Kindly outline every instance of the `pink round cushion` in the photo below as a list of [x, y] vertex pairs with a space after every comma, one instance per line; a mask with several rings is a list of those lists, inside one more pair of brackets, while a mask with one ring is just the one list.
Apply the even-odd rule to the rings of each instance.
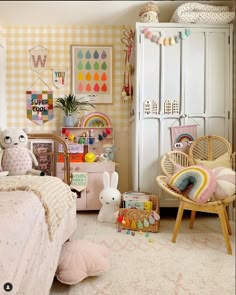
[[236, 185], [235, 177], [236, 177], [235, 173], [232, 169], [223, 167], [219, 167], [215, 169], [214, 168], [213, 172], [215, 176], [216, 182], [216, 188], [214, 194], [215, 199], [218, 200], [225, 199], [225, 198], [233, 196], [235, 193], [235, 183]]
[[56, 272], [56, 278], [61, 282], [65, 284], [72, 285], [78, 283], [87, 277], [91, 276], [95, 276], [101, 274], [109, 269], [109, 262], [107, 258], [109, 254], [109, 250], [103, 245], [98, 244], [94, 243], [84, 240], [77, 240], [73, 241], [66, 242], [63, 246], [60, 256], [59, 263]]

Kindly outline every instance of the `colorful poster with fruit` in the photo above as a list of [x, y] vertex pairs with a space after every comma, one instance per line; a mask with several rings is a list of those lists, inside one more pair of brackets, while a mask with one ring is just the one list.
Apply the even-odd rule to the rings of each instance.
[[83, 46], [71, 45], [72, 66], [72, 93], [74, 93], [79, 97], [89, 97], [93, 99], [93, 103], [112, 103], [112, 46]]

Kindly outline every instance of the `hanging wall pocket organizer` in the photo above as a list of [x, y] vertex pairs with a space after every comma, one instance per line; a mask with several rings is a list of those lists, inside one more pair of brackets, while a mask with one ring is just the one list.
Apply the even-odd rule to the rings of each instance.
[[[27, 118], [33, 122], [39, 125], [41, 125], [44, 123], [53, 119], [53, 92], [47, 84], [39, 77], [29, 86], [26, 92], [26, 106]], [[31, 91], [32, 87], [37, 88], [36, 84], [38, 81], [44, 84], [47, 88], [47, 90], [32, 90]]]

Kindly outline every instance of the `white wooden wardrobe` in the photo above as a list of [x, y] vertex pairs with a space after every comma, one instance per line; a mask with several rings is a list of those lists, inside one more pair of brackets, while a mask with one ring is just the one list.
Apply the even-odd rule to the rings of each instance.
[[[151, 24], [136, 23], [135, 38], [134, 95], [130, 110], [130, 132], [132, 189], [141, 191], [150, 192], [161, 196], [159, 204], [163, 207], [174, 207], [178, 205], [177, 201], [169, 196], [163, 194], [159, 189], [156, 182], [156, 176], [162, 173], [160, 166], [160, 160], [163, 154], [171, 149], [171, 143], [170, 126], [198, 124], [197, 130], [198, 136], [213, 134], [223, 136], [232, 142], [232, 33], [233, 29], [232, 25], [207, 25], [164, 23]], [[178, 43], [171, 45], [160, 45], [146, 37], [147, 31], [157, 38], [162, 37], [174, 41], [176, 36], [180, 37]], [[180, 109], [178, 114], [165, 114], [164, 109], [165, 100], [178, 101]], [[149, 112], [144, 107], [147, 100], [156, 107]], [[185, 39], [180, 39], [182, 34]], [[146, 33], [142, 32], [146, 27]]]

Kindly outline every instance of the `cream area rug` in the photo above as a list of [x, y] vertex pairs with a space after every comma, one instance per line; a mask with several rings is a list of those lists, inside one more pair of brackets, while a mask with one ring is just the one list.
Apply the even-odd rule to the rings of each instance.
[[126, 231], [118, 232], [116, 224], [102, 223], [97, 222], [97, 213], [78, 213], [78, 227], [72, 239], [84, 239], [104, 245], [108, 247], [110, 251], [110, 270], [100, 276], [87, 278], [78, 284], [73, 286], [66, 286], [60, 283], [55, 280], [50, 295], [62, 294], [73, 295], [222, 295], [235, 295], [235, 224], [231, 222], [232, 231], [231, 242], [233, 250], [233, 256], [227, 255], [226, 249], [219, 221], [217, 217], [201, 216], [197, 217], [194, 226], [192, 230], [188, 228], [189, 220], [186, 216], [182, 222], [176, 243], [171, 242], [172, 231], [175, 223], [175, 217], [161, 218], [160, 223], [160, 229], [158, 233], [150, 233], [148, 237], [143, 233], [135, 232], [135, 235], [127, 234]]

